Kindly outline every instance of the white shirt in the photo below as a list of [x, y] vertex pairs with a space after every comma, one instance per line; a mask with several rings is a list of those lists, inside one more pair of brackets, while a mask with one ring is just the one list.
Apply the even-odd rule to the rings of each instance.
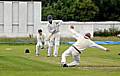
[[87, 49], [85, 48], [93, 47], [98, 48], [104, 50], [108, 50], [102, 46], [99, 45], [94, 42], [88, 38], [87, 39], [83, 36], [79, 35], [75, 30], [71, 29], [69, 30], [74, 34], [77, 41], [73, 44], [77, 49], [82, 50]]
[[48, 24], [48, 29], [49, 33], [54, 33], [52, 32], [56, 33], [60, 31], [59, 30], [60, 22], [52, 21], [52, 24], [48, 23], [47, 26]]
[[45, 42], [45, 33], [41, 33], [43, 34], [41, 36], [38, 32], [37, 37], [37, 42]]

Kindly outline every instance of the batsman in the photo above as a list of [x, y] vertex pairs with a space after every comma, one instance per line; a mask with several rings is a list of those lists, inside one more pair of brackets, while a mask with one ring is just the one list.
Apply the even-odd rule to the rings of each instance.
[[52, 56], [52, 48], [54, 48], [53, 55], [55, 57], [59, 56], [58, 55], [58, 51], [60, 43], [60, 31], [59, 30], [60, 22], [53, 21], [53, 17], [50, 15], [49, 14], [47, 18], [48, 20], [48, 24], [47, 24], [49, 35], [47, 41], [48, 39], [48, 57]]

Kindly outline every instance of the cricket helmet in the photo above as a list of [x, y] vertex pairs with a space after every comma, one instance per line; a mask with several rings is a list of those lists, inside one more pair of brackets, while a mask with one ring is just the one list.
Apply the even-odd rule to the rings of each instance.
[[42, 32], [42, 29], [38, 29], [38, 32]]
[[53, 18], [52, 15], [48, 15], [47, 18], [48, 21], [52, 21]]

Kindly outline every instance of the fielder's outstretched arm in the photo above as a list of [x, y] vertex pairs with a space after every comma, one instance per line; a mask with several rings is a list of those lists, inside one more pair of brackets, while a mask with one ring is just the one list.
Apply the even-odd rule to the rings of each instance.
[[70, 27], [70, 31], [75, 35], [74, 38], [77, 39], [81, 36], [80, 35], [77, 31], [74, 30], [74, 26], [71, 25]]
[[105, 51], [111, 51], [109, 49], [95, 43], [96, 42], [91, 41], [92, 45], [89, 47], [93, 47], [98, 48]]
[[79, 35], [77, 34], [79, 33], [74, 30], [74, 26], [71, 25], [70, 27], [70, 31], [75, 35]]

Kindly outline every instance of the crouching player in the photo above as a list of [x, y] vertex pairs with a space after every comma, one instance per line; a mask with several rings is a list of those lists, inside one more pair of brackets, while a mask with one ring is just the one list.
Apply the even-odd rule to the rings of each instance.
[[37, 38], [36, 51], [36, 56], [39, 56], [39, 51], [42, 49], [44, 49], [45, 41], [45, 35], [42, 31], [42, 29], [39, 29], [38, 31]]
[[[75, 36], [75, 38], [77, 41], [63, 53], [62, 56], [61, 63], [63, 67], [69, 67], [76, 66], [80, 64], [80, 55], [86, 48], [93, 47], [98, 48], [102, 50], [109, 51], [108, 49], [95, 43], [91, 40], [90, 41], [91, 35], [90, 33], [87, 33], [83, 36], [79, 35], [79, 33], [78, 33], [74, 30], [74, 26], [70, 26], [70, 30]], [[73, 62], [72, 62], [68, 64], [67, 65], [66, 58], [67, 56], [71, 55], [73, 56]]]

